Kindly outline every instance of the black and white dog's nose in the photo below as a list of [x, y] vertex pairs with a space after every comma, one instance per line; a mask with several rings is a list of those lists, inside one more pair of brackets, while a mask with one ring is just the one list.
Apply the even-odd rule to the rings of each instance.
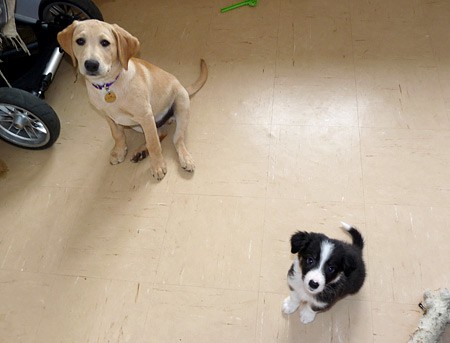
[[95, 60], [86, 60], [84, 64], [86, 71], [91, 72], [89, 73], [94, 73], [98, 71], [99, 67], [99, 62]]
[[309, 283], [309, 287], [314, 290], [318, 288], [319, 287], [319, 283], [315, 282], [314, 280], [310, 280]]

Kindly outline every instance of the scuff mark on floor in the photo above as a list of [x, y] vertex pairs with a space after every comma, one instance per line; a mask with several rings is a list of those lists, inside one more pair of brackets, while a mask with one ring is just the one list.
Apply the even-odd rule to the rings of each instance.
[[137, 301], [140, 289], [140, 283], [138, 283], [137, 290], [135, 298], [135, 304]]
[[3, 160], [0, 159], [0, 178], [5, 177], [9, 169], [8, 168], [6, 164]]

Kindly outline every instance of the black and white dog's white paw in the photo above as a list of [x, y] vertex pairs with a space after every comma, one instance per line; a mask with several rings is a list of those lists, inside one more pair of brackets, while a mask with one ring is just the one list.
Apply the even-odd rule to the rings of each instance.
[[316, 312], [311, 309], [307, 304], [306, 306], [304, 306], [300, 312], [300, 319], [303, 324], [307, 324], [312, 322], [313, 321], [314, 321], [316, 314]]
[[282, 308], [283, 313], [287, 314], [291, 314], [296, 311], [299, 306], [299, 303], [295, 301], [292, 300], [290, 296], [286, 298], [283, 303]]

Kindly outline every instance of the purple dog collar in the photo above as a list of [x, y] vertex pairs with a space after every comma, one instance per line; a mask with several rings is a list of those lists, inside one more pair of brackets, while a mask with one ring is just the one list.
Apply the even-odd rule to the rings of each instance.
[[120, 72], [113, 81], [102, 85], [98, 84], [91, 83], [96, 89], [101, 90], [104, 88], [108, 91], [110, 86], [111, 86], [116, 82], [120, 75]]

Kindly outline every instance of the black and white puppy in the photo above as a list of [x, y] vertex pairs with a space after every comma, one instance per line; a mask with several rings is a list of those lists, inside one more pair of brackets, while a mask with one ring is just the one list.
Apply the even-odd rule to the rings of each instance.
[[291, 291], [290, 296], [285, 299], [283, 305], [283, 313], [292, 314], [303, 302], [304, 304], [300, 312], [300, 319], [305, 324], [312, 322], [318, 312], [328, 309], [338, 300], [349, 294], [354, 294], [359, 291], [365, 281], [365, 266], [362, 256], [362, 251], [364, 244], [363, 238], [357, 229], [346, 223], [342, 223], [342, 227], [352, 236], [353, 244], [329, 238], [325, 235], [320, 233], [297, 232], [291, 238], [291, 253], [298, 253], [288, 273], [288, 283]]

